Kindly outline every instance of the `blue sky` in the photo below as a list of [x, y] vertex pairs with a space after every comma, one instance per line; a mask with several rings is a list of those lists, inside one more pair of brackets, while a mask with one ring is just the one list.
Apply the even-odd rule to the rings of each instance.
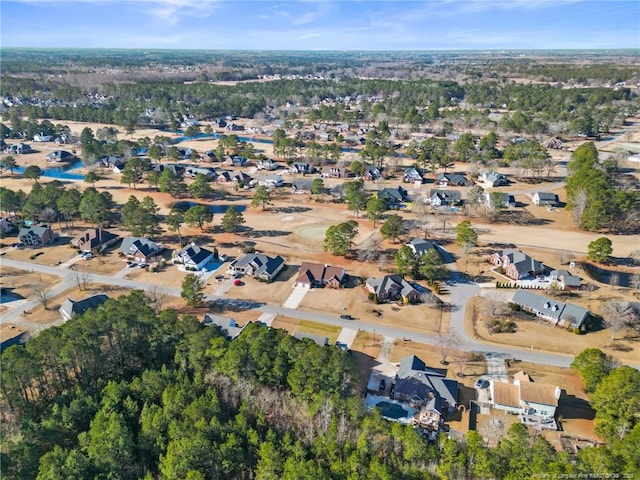
[[299, 50], [431, 50], [466, 49], [477, 50], [500, 49], [584, 49], [640, 48], [640, 2], [636, 0], [615, 1], [553, 0], [463, 0], [380, 1], [270, 0], [254, 1], [228, 0], [0, 0], [0, 39], [2, 47], [65, 47]]

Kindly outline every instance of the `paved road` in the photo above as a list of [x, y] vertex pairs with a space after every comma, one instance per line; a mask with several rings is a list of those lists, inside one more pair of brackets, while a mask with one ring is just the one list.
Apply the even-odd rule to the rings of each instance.
[[[463, 341], [464, 346], [469, 350], [542, 364], [561, 366], [567, 366], [572, 362], [573, 356], [565, 356], [514, 348], [500, 347], [481, 343], [466, 335], [464, 328], [465, 309], [467, 301], [472, 297], [481, 293], [478, 285], [464, 282], [464, 276], [456, 271], [454, 264], [449, 264], [454, 277], [450, 283], [452, 309], [451, 318], [451, 329], [457, 333]], [[284, 315], [294, 318], [318, 322], [339, 327], [370, 331], [385, 337], [400, 338], [427, 344], [437, 345], [439, 341], [438, 334], [420, 333], [395, 327], [384, 326], [361, 320], [345, 320], [333, 315], [288, 308], [276, 305], [255, 303], [246, 305], [262, 312], [261, 318], [269, 319], [276, 315]], [[2, 264], [8, 267], [41, 272], [62, 277], [62, 281], [50, 290], [50, 297], [59, 294], [77, 284], [76, 271], [2, 258]], [[89, 273], [86, 281], [149, 291], [156, 291], [172, 296], [179, 297], [181, 293], [180, 289], [154, 284]], [[30, 300], [20, 308], [3, 312], [0, 323], [11, 322], [33, 331], [35, 325], [21, 316], [22, 311], [37, 307], [38, 301]], [[206, 297], [208, 301], [222, 300], [229, 302], [239, 302], [238, 300], [211, 294]]]

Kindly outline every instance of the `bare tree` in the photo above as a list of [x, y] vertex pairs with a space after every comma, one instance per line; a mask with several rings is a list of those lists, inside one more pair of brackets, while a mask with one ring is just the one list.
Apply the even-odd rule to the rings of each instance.
[[559, 256], [560, 263], [561, 265], [565, 265], [570, 264], [570, 263], [575, 257], [576, 256], [572, 253], [567, 251], [563, 251]]
[[498, 317], [504, 315], [506, 311], [506, 304], [497, 292], [491, 292], [483, 296], [486, 314], [492, 317]]
[[635, 292], [640, 291], [640, 274], [634, 274], [630, 276], [630, 286], [636, 290], [637, 291]]
[[148, 294], [149, 299], [151, 304], [154, 308], [157, 314], [160, 313], [169, 296], [165, 293], [156, 285]]
[[441, 356], [440, 363], [444, 365], [448, 365], [447, 357], [455, 350], [460, 349], [460, 339], [455, 332], [449, 332], [444, 334], [440, 334], [438, 344], [440, 350]]
[[457, 348], [452, 352], [452, 356], [455, 362], [459, 365], [459, 370], [457, 376], [461, 378], [465, 376], [465, 369], [468, 362], [472, 359], [472, 355], [470, 352], [466, 351], [461, 348]]
[[32, 285], [31, 289], [33, 293], [37, 298], [45, 310], [48, 310], [49, 294], [46, 284], [42, 280], [40, 277], [40, 281]]
[[629, 255], [629, 256], [634, 264], [636, 265], [640, 265], [640, 249], [639, 249], [632, 251]]
[[611, 331], [611, 340], [615, 340], [616, 335], [626, 327], [633, 312], [628, 302], [613, 300], [608, 300], [602, 305], [601, 310], [604, 321]]
[[619, 287], [621, 278], [618, 272], [613, 272], [610, 277], [610, 279], [609, 283], [612, 287], [615, 290], [618, 285]]
[[574, 196], [572, 204], [572, 216], [575, 224], [578, 226], [582, 225], [582, 217], [587, 205], [587, 196], [586, 191], [580, 189]]
[[474, 247], [473, 243], [468, 242], [464, 242], [460, 247], [460, 252], [465, 261], [465, 272], [467, 272], [468, 262], [471, 253]]

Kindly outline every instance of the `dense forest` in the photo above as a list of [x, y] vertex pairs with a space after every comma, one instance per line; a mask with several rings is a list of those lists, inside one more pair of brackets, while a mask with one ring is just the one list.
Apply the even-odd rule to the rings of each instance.
[[[496, 447], [487, 447], [476, 432], [469, 432], [463, 443], [443, 434], [438, 442], [427, 442], [415, 429], [384, 420], [377, 411], [365, 412], [353, 355], [335, 347], [321, 347], [308, 340], [297, 340], [283, 331], [251, 323], [236, 340], [228, 341], [214, 328], [204, 326], [191, 315], [180, 316], [173, 309], [156, 312], [142, 292], [134, 291], [36, 336], [24, 345], [10, 347], [2, 353], [2, 476], [6, 478], [69, 479], [369, 479], [529, 479], [541, 474], [639, 474], [640, 427], [637, 416], [640, 399], [639, 372], [624, 366], [589, 378], [593, 404], [597, 410], [597, 430], [607, 444], [583, 450], [576, 456], [556, 452], [542, 436], [531, 434], [522, 424], [514, 424]], [[593, 371], [594, 362], [585, 356], [579, 367], [584, 376]], [[611, 395], [622, 394], [614, 402]]]

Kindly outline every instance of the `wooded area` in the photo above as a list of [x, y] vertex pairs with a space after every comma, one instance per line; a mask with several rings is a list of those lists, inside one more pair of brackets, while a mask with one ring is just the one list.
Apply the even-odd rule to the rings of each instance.
[[[2, 476], [7, 478], [238, 479], [464, 479], [531, 479], [537, 474], [562, 473], [639, 473], [640, 426], [632, 413], [637, 407], [638, 372], [623, 366], [602, 378], [595, 394], [599, 425], [606, 445], [582, 450], [577, 457], [558, 452], [541, 436], [531, 436], [524, 425], [515, 423], [497, 447], [486, 448], [477, 432], [470, 432], [464, 443], [442, 436], [439, 442], [427, 442], [416, 429], [384, 420], [377, 410], [366, 412], [357, 386], [357, 373], [352, 355], [336, 347], [319, 346], [309, 340], [297, 340], [281, 330], [250, 324], [237, 339], [229, 342], [213, 327], [205, 327], [190, 314], [180, 318], [172, 309], [156, 314], [142, 292], [136, 290], [58, 326], [45, 330], [26, 344], [7, 348], [2, 355], [3, 430], [2, 435]], [[627, 401], [619, 406], [608, 397], [623, 385]], [[625, 415], [624, 429], [612, 429], [620, 415]]]

